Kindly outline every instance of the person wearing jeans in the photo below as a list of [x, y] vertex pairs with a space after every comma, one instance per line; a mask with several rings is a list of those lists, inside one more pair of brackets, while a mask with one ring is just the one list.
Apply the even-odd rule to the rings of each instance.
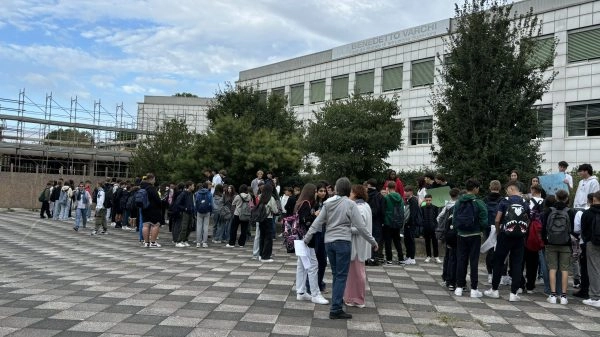
[[355, 227], [359, 234], [369, 242], [376, 252], [379, 248], [376, 241], [366, 228], [366, 224], [356, 204], [349, 198], [352, 185], [348, 178], [344, 177], [337, 180], [335, 186], [336, 195], [327, 200], [303, 239], [308, 245], [315, 233], [323, 230], [323, 225], [327, 224], [324, 237], [325, 245], [333, 276], [332, 289], [332, 296], [329, 319], [351, 319], [352, 315], [343, 311], [343, 299], [351, 256], [351, 241], [352, 235], [351, 226]]
[[86, 228], [87, 216], [87, 209], [91, 203], [91, 195], [84, 188], [83, 183], [80, 183], [79, 187], [76, 192], [76, 217], [75, 226], [72, 228], [76, 231], [80, 230], [79, 229], [81, 223], [83, 228]]

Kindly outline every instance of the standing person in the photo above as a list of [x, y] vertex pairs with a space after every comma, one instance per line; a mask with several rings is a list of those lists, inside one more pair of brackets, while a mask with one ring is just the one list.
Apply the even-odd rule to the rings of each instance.
[[428, 186], [426, 182], [426, 178], [425, 177], [421, 177], [417, 179], [417, 185], [418, 189], [417, 193], [419, 205], [421, 205], [424, 201], [425, 197], [427, 194], [427, 190]]
[[324, 239], [333, 277], [332, 288], [332, 296], [329, 319], [351, 319], [352, 315], [343, 311], [343, 296], [346, 284], [351, 254], [351, 225], [354, 225], [360, 234], [377, 250], [378, 248], [376, 241], [368, 231], [363, 218], [356, 204], [348, 198], [351, 191], [351, 184], [348, 178], [344, 177], [336, 180], [335, 191], [337, 195], [329, 199], [323, 206], [318, 216], [312, 224], [303, 240], [307, 244], [310, 242], [314, 234], [323, 230], [323, 225], [327, 224]]
[[228, 210], [222, 210], [223, 207], [229, 207], [224, 203], [223, 192], [224, 192], [223, 185], [218, 184], [220, 185], [216, 185], [213, 194], [213, 219], [214, 223], [213, 232], [213, 238], [212, 242], [217, 244], [221, 243], [221, 239], [226, 228], [227, 219], [226, 216]]
[[[325, 246], [323, 228], [322, 230], [314, 234], [315, 240], [315, 253], [317, 258], [318, 264], [318, 280], [319, 288], [321, 293], [326, 293], [326, 286], [323, 280], [325, 272], [327, 265], [327, 254]], [[316, 185], [317, 189], [317, 193], [315, 198], [315, 202], [313, 206], [313, 212], [315, 217], [319, 215], [325, 203], [329, 196], [327, 188], [329, 185], [329, 183], [325, 181], [321, 181]]]
[[552, 304], [557, 304], [557, 272], [560, 268], [561, 274], [561, 284], [562, 286], [560, 300], [560, 304], [567, 305], [568, 301], [566, 293], [568, 284], [568, 272], [571, 254], [571, 237], [574, 233], [574, 223], [575, 213], [567, 207], [568, 199], [568, 192], [564, 190], [558, 190], [555, 195], [556, 201], [550, 209], [549, 212], [545, 212], [542, 217], [542, 238], [545, 244], [545, 254], [549, 272], [549, 279], [551, 295], [546, 300]]
[[229, 235], [229, 241], [226, 247], [235, 247], [238, 228], [241, 227], [239, 238], [237, 242], [239, 247], [244, 247], [247, 239], [247, 235], [250, 213], [250, 203], [252, 198], [248, 193], [248, 187], [246, 184], [242, 184], [239, 188], [240, 193], [236, 195], [233, 201], [234, 210], [232, 224]]
[[521, 194], [526, 193], [526, 188], [524, 184], [519, 180], [519, 175], [517, 170], [512, 170], [510, 174], [509, 181], [509, 183], [514, 183], [517, 185], [518, 189]]
[[262, 170], [258, 170], [256, 174], [256, 178], [253, 179], [251, 183], [251, 189], [254, 196], [258, 195], [259, 189], [259, 184], [262, 182], [264, 182], [263, 177], [264, 173]]
[[405, 211], [404, 242], [406, 249], [406, 259], [400, 264], [411, 265], [416, 264], [415, 253], [416, 255], [415, 234], [416, 228], [422, 228], [422, 215], [421, 208], [419, 205], [418, 197], [414, 195], [414, 187], [408, 184], [405, 188], [405, 195], [406, 199], [405, 204]]
[[392, 241], [393, 243], [398, 255], [398, 263], [404, 260], [400, 235], [404, 228], [404, 204], [402, 196], [395, 190], [395, 182], [389, 181], [387, 185], [387, 194], [384, 198], [384, 210], [385, 214], [384, 218], [383, 233], [385, 244], [386, 265], [392, 265], [393, 263]]
[[223, 187], [225, 176], [226, 178], [226, 170], [223, 169], [219, 171], [218, 174], [215, 174], [212, 181], [212, 187], [211, 191], [213, 194], [214, 196], [216, 186], [219, 185], [220, 185]]
[[107, 234], [107, 223], [106, 216], [105, 199], [106, 197], [102, 182], [98, 182], [97, 187], [97, 200], [95, 212], [95, 225], [94, 229], [91, 233], [91, 235], [98, 235], [98, 231], [101, 226], [103, 230], [100, 234]]
[[529, 221], [529, 205], [521, 196], [521, 192], [516, 181], [512, 181], [507, 185], [506, 192], [508, 196], [500, 201], [495, 221], [495, 225], [498, 235], [496, 249], [494, 253], [494, 262], [493, 269], [492, 288], [483, 292], [486, 296], [494, 298], [499, 298], [498, 286], [506, 257], [510, 254], [510, 268], [512, 281], [509, 302], [520, 301], [520, 297], [517, 294], [521, 283], [522, 265], [525, 244], [524, 239]]
[[575, 283], [574, 288], [579, 289], [578, 291], [573, 293], [573, 296], [585, 299], [589, 299], [589, 288], [590, 284], [588, 271], [587, 264], [587, 254], [586, 249], [587, 243], [584, 241], [582, 227], [582, 221], [583, 213], [591, 207], [593, 203], [593, 198], [594, 194], [590, 193], [588, 196], [588, 205], [584, 211], [577, 211], [575, 218], [574, 225], [574, 231], [580, 235], [580, 239], [579, 243], [581, 252], [579, 256], [580, 274], [580, 284]]
[[589, 299], [583, 300], [583, 304], [595, 307], [600, 308], [600, 239], [597, 234], [600, 232], [600, 192], [595, 192], [593, 195], [593, 199], [591, 207], [587, 210], [583, 212], [581, 220], [582, 232], [582, 236], [583, 240], [586, 245], [587, 268], [589, 279]]
[[72, 228], [76, 231], [80, 230], [79, 229], [81, 223], [83, 228], [86, 228], [87, 218], [87, 210], [91, 202], [91, 196], [84, 186], [83, 182], [80, 182], [78, 189], [75, 193], [76, 207], [76, 213], [75, 226]]
[[272, 258], [273, 239], [271, 231], [272, 229], [272, 223], [273, 217], [278, 211], [277, 205], [273, 196], [273, 186], [269, 184], [265, 184], [260, 197], [259, 204], [262, 204], [266, 209], [266, 218], [259, 222], [260, 236], [259, 242], [260, 248], [260, 255], [259, 259], [260, 261], [269, 263], [274, 261]]
[[[318, 263], [314, 247], [314, 236], [312, 241], [307, 244], [307, 255], [310, 260], [310, 266], [306, 267], [299, 256], [297, 259], [296, 278], [296, 288], [297, 300], [311, 301], [317, 304], [328, 304], [329, 302], [321, 295], [318, 284]], [[302, 233], [306, 233], [315, 217], [312, 211], [312, 205], [315, 201], [316, 187], [314, 184], [306, 184], [303, 189], [294, 207], [293, 212], [298, 214], [298, 223]], [[307, 280], [312, 290], [308, 295], [306, 284]]]
[[[365, 308], [366, 286], [366, 278], [365, 261], [369, 258], [371, 251], [371, 245], [359, 233], [359, 231], [353, 223], [351, 227], [352, 239], [351, 261], [349, 266], [348, 277], [344, 293], [344, 303], [348, 306], [355, 306], [361, 308]], [[362, 185], [353, 185], [350, 196], [350, 200], [354, 201], [366, 225], [366, 229], [370, 233], [372, 217], [370, 206], [367, 202], [368, 198], [366, 188]]]
[[[541, 249], [538, 249], [527, 244], [527, 239], [524, 252], [524, 260], [523, 267], [525, 270], [525, 278], [522, 278], [521, 284], [521, 288], [529, 294], [533, 293], [538, 274], [539, 264], [539, 256]], [[541, 196], [542, 189], [540, 185], [531, 185], [530, 190], [531, 196], [529, 200], [530, 214], [530, 227], [528, 235], [532, 235], [532, 227], [542, 224], [542, 216], [544, 205], [544, 200]], [[541, 235], [541, 229], [537, 233]]]
[[[372, 219], [371, 220], [372, 227], [371, 232], [379, 246], [383, 246], [384, 242], [383, 230], [383, 226], [385, 218], [385, 207], [383, 195], [378, 191], [376, 179], [372, 178], [367, 181], [367, 190], [368, 196], [366, 199], [370, 207]], [[376, 266], [383, 262], [384, 258], [380, 251], [371, 251], [371, 258], [366, 261], [366, 265]]]
[[446, 248], [444, 256], [443, 265], [442, 278], [445, 282], [447, 287], [450, 291], [454, 291], [456, 287], [456, 272], [457, 254], [456, 250], [457, 246], [457, 237], [451, 234], [456, 232], [451, 230], [453, 218], [454, 206], [460, 194], [460, 190], [456, 188], [452, 188], [449, 192], [450, 199], [439, 213], [437, 219], [438, 226], [436, 230], [436, 234], [441, 242], [443, 242]]
[[570, 192], [573, 188], [573, 177], [568, 173], [566, 171], [569, 165], [566, 161], [560, 161], [558, 164], [558, 168], [559, 172], [565, 173], [565, 178], [563, 181], [568, 187], [568, 191], [570, 194]]
[[90, 180], [86, 180], [85, 183], [85, 189], [92, 197], [92, 199], [88, 205], [88, 207], [86, 211], [86, 213], [88, 217], [87, 221], [91, 221], [92, 217], [91, 206], [92, 208], [93, 200], [93, 192], [91, 188], [92, 183]]
[[[495, 219], [498, 212], [498, 205], [502, 199], [500, 192], [502, 188], [500, 181], [496, 180], [492, 180], [489, 185], [489, 192], [487, 196], [483, 200], [486, 206], [487, 210], [487, 218], [488, 226], [485, 228], [484, 235], [485, 240], [487, 240], [491, 233], [491, 227], [495, 225]], [[486, 254], [486, 267], [488, 274], [487, 284], [492, 285], [493, 271], [493, 264], [494, 248], [492, 247]]]
[[404, 198], [405, 195], [404, 184], [396, 174], [396, 171], [392, 170], [389, 170], [388, 175], [384, 183], [384, 188], [388, 188], [388, 183], [390, 182], [394, 182], [395, 186], [394, 190], [398, 193]]
[[206, 248], [208, 247], [208, 232], [210, 220], [211, 213], [213, 209], [213, 202], [212, 195], [208, 187], [208, 183], [204, 182], [199, 190], [195, 193], [195, 207], [197, 214], [196, 237], [196, 247], [199, 248], [201, 247]]
[[47, 182], [46, 186], [40, 195], [38, 200], [42, 203], [40, 211], [40, 218], [42, 219], [46, 218], [44, 215], [45, 213], [47, 217], [48, 218], [51, 218], [50, 205], [50, 191], [52, 186], [51, 182]]
[[432, 204], [432, 195], [427, 194], [424, 200], [426, 204], [422, 206], [423, 222], [423, 231], [425, 242], [426, 248], [426, 252], [427, 256], [424, 262], [428, 263], [432, 261], [433, 258], [436, 263], [441, 263], [443, 262], [439, 257], [438, 241], [436, 237], [435, 230], [437, 226], [437, 217], [439, 212], [438, 207]]
[[172, 182], [172, 183], [169, 184], [169, 187], [166, 202], [167, 203], [166, 208], [169, 232], [172, 232], [175, 221], [172, 214], [171, 213], [171, 207], [176, 199], [175, 192], [176, 188], [176, 184]]
[[546, 192], [540, 184], [539, 177], [536, 176], [531, 179], [529, 191], [530, 191], [529, 195], [528, 195], [530, 199], [532, 198], [531, 189], [531, 187], [536, 186], [541, 190], [540, 195], [542, 199], [545, 199], [547, 195]]
[[72, 190], [68, 183], [65, 183], [62, 187], [60, 192], [60, 196], [58, 200], [59, 206], [59, 220], [67, 220], [68, 216], [68, 211], [70, 207], [70, 201], [72, 194]]
[[161, 200], [155, 186], [156, 180], [154, 174], [148, 173], [145, 180], [141, 181], [140, 188], [145, 189], [148, 197], [149, 205], [147, 208], [141, 210], [143, 223], [143, 232], [144, 246], [150, 248], [158, 248], [162, 246], [156, 241], [159, 233], [160, 226], [165, 219], [161, 219]]
[[600, 191], [600, 186], [598, 182], [597, 177], [593, 175], [593, 170], [591, 164], [583, 164], [579, 166], [577, 174], [579, 175], [581, 179], [578, 186], [574, 200], [573, 206], [575, 210], [584, 210], [587, 204], [587, 195], [590, 193], [594, 193]]
[[52, 215], [53, 220], [59, 220], [60, 216], [60, 210], [61, 206], [59, 201], [63, 185], [63, 180], [64, 179], [60, 178], [59, 179], [55, 184], [52, 190], [51, 194], [50, 201], [54, 203], [54, 205]]
[[[194, 182], [190, 181], [185, 182], [185, 187], [183, 191], [178, 197], [176, 201], [176, 206], [181, 215], [181, 220], [178, 224], [180, 228], [179, 229], [179, 236], [176, 242], [175, 247], [189, 247], [190, 245], [188, 241], [189, 234], [189, 230], [191, 229], [194, 218], [193, 216], [195, 212], [193, 192], [195, 188]], [[162, 210], [161, 215], [162, 217]]]
[[478, 289], [478, 269], [481, 241], [481, 234], [485, 231], [488, 226], [488, 218], [486, 205], [477, 196], [479, 192], [480, 184], [476, 179], [469, 179], [466, 183], [467, 193], [460, 197], [454, 206], [453, 220], [453, 224], [457, 232], [457, 256], [456, 283], [455, 296], [461, 296], [466, 285], [467, 265], [470, 265], [470, 277], [471, 285], [470, 297], [476, 298], [484, 296]]

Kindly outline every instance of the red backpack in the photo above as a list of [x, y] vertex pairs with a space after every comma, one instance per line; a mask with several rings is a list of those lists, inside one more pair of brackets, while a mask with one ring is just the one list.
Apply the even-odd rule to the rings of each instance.
[[525, 243], [525, 247], [529, 250], [534, 252], [538, 252], [544, 248], [544, 242], [542, 238], [542, 225], [540, 217], [542, 206], [542, 202], [537, 202], [533, 199], [534, 206], [531, 211], [531, 219], [528, 232], [526, 238]]

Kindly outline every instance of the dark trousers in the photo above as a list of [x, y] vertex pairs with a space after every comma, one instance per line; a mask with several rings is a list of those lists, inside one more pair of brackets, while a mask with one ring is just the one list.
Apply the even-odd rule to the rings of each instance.
[[383, 228], [383, 233], [385, 244], [385, 255], [387, 261], [393, 261], [392, 245], [392, 241], [397, 252], [399, 261], [403, 260], [402, 244], [400, 238], [400, 228], [392, 228], [388, 226], [384, 225]]
[[[372, 228], [372, 235], [375, 239], [378, 244], [379, 247], [383, 247], [383, 229], [382, 225], [377, 223], [377, 224], [373, 223]], [[381, 249], [380, 249], [376, 252], [372, 250], [371, 257], [373, 259], [383, 258], [383, 254]]]
[[508, 237], [502, 232], [498, 234], [498, 239], [494, 256], [493, 270], [492, 289], [497, 291], [504, 266], [504, 262], [509, 253], [511, 257], [509, 260], [510, 262], [510, 272], [512, 280], [511, 289], [511, 293], [516, 294], [521, 282], [521, 274], [524, 250], [524, 237]]
[[[431, 228], [427, 228], [425, 229], [424, 230], [424, 236], [426, 249], [426, 253], [428, 257], [439, 257], [438, 242], [435, 233], [435, 229]], [[433, 256], [432, 253], [432, 245], [433, 247]]]
[[415, 257], [416, 252], [415, 237], [413, 228], [410, 226], [405, 226], [404, 231], [404, 242], [406, 249], [406, 257], [409, 258], [414, 259]]
[[537, 277], [537, 273], [539, 265], [539, 252], [534, 252], [526, 248], [525, 247], [522, 268], [522, 273], [525, 268], [525, 277], [522, 277], [521, 282], [521, 288], [525, 290], [534, 290]]
[[[321, 292], [325, 291], [326, 286], [323, 280], [325, 272], [327, 265], [327, 261], [328, 255], [324, 241], [324, 236], [323, 232], [318, 232], [313, 235], [314, 240], [314, 244], [315, 254], [317, 259], [318, 265], [318, 269], [317, 278], [319, 287]], [[306, 280], [306, 285], [307, 293], [311, 294], [310, 284], [308, 278]]]
[[587, 258], [586, 247], [586, 243], [579, 245], [581, 246], [580, 263], [580, 271], [581, 277], [580, 292], [583, 294], [588, 294], [589, 292], [590, 281], [588, 271]]
[[229, 245], [234, 246], [237, 236], [238, 227], [242, 226], [241, 227], [240, 234], [238, 241], [238, 246], [244, 246], [246, 242], [246, 236], [248, 228], [248, 221], [241, 221], [238, 215], [234, 215], [231, 226], [230, 230], [229, 239]]
[[180, 231], [178, 239], [174, 242], [187, 242], [190, 229], [191, 229], [194, 219], [193, 214], [183, 213], [180, 221], [179, 222], [180, 226], [179, 229]]
[[454, 247], [446, 246], [446, 249], [444, 259], [442, 279], [446, 282], [446, 286], [456, 286], [457, 257], [456, 255], [457, 249]]
[[271, 258], [272, 252], [273, 241], [272, 234], [272, 218], [267, 218], [259, 223], [260, 236], [259, 243], [260, 251], [260, 255], [261, 259], [266, 260]]
[[178, 242], [180, 233], [181, 231], [181, 216], [172, 215], [170, 218], [169, 222], [170, 226], [172, 224], [171, 232], [172, 234], [172, 238], [173, 242]]
[[474, 236], [457, 236], [457, 257], [456, 280], [456, 286], [462, 288], [466, 286], [467, 265], [470, 264], [470, 275], [471, 289], [478, 289], [478, 267], [481, 243], [481, 237], [479, 234]]
[[49, 202], [47, 201], [43, 201], [41, 207], [40, 214], [40, 218], [44, 218], [44, 214], [46, 214], [47, 218], [51, 218], [50, 207]]

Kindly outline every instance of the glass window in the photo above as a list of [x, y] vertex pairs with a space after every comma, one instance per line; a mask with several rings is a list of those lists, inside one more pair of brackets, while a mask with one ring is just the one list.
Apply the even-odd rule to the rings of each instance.
[[600, 136], [600, 103], [594, 103], [592, 104], [584, 104], [567, 106], [567, 136]]
[[346, 98], [349, 96], [348, 93], [349, 80], [348, 75], [345, 75], [345, 76], [333, 78], [332, 81], [332, 98], [333, 100]]
[[600, 27], [595, 29], [568, 33], [568, 62], [574, 62], [600, 58]]
[[276, 95], [285, 96], [285, 88], [283, 87], [278, 87], [280, 88], [276, 88], [272, 89], [271, 94], [272, 95]]
[[310, 103], [323, 102], [325, 97], [325, 81], [324, 79], [322, 80], [314, 81], [310, 83]]
[[421, 118], [417, 119], [411, 119], [410, 123], [411, 129], [411, 145], [432, 144], [433, 122], [432, 118]]
[[398, 90], [402, 89], [403, 73], [403, 65], [395, 65], [388, 67], [382, 69], [382, 91], [387, 92], [385, 91]]
[[304, 84], [298, 84], [290, 87], [290, 105], [293, 106], [299, 106], [304, 104]]
[[549, 59], [554, 59], [554, 36], [549, 37], [541, 38], [534, 40], [533, 54], [532, 52], [531, 59], [527, 61], [530, 64], [537, 67]]
[[355, 91], [360, 94], [368, 94], [373, 93], [374, 89], [374, 70], [358, 73], [356, 74]]
[[421, 60], [412, 63], [412, 70], [411, 74], [412, 82], [412, 87], [426, 86], [433, 84], [434, 80], [434, 59]]
[[541, 137], [546, 138], [552, 138], [552, 109], [551, 105], [546, 107], [538, 107], [538, 110], [537, 115], [538, 119], [542, 125], [542, 133]]

